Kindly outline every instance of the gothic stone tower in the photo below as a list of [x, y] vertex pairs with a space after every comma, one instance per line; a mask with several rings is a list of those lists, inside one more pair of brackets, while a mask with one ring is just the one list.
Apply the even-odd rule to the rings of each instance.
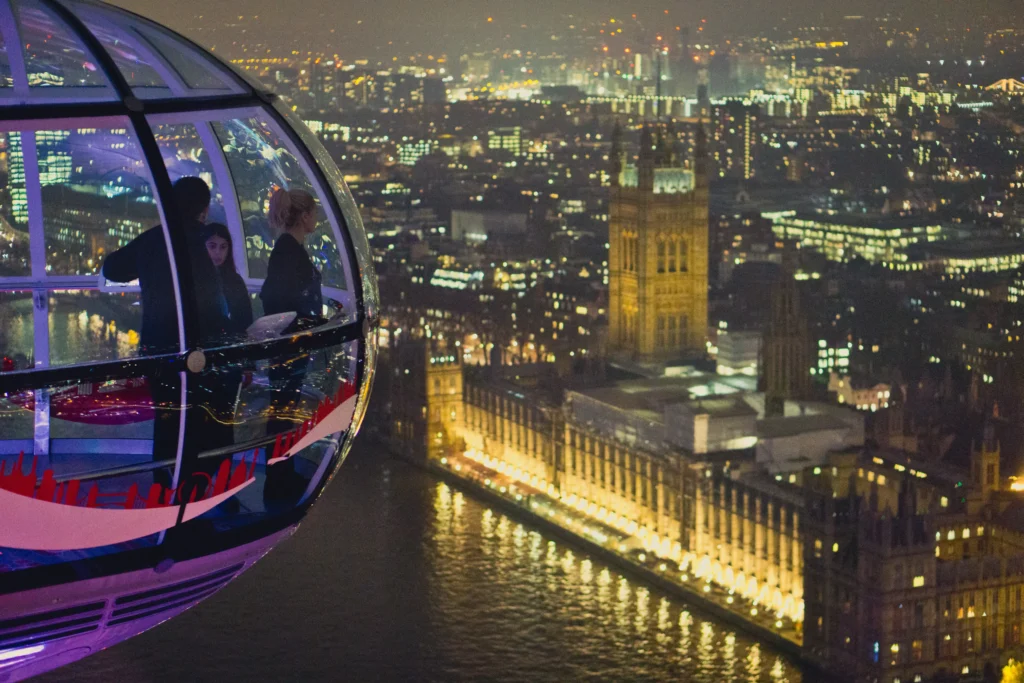
[[810, 371], [813, 362], [812, 347], [807, 318], [801, 309], [800, 298], [791, 267], [784, 267], [781, 281], [776, 286], [773, 292], [771, 317], [764, 334], [763, 367], [766, 398], [766, 415], [771, 416], [782, 416], [786, 399], [797, 400], [808, 400], [811, 396], [811, 384]]
[[670, 125], [665, 134], [659, 133], [657, 146], [647, 125], [641, 135], [637, 167], [623, 168], [619, 127], [613, 137], [611, 164], [609, 279], [609, 350], [612, 355], [626, 356], [639, 361], [657, 361], [701, 354], [705, 351], [708, 287], [708, 189], [706, 139], [702, 126], [699, 130], [692, 172], [677, 163], [674, 147], [675, 134]]

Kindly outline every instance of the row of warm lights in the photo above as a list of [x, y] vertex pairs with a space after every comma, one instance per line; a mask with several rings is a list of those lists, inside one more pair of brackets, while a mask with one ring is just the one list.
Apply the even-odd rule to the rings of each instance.
[[[589, 516], [630, 535], [635, 535], [642, 539], [644, 550], [657, 553], [678, 563], [684, 581], [688, 580], [687, 569], [691, 570], [694, 576], [706, 581], [704, 592], [710, 592], [710, 584], [714, 583], [728, 590], [727, 604], [734, 604], [734, 593], [752, 602], [751, 615], [756, 617], [759, 605], [776, 612], [776, 626], [782, 628], [782, 618], [788, 618], [795, 622], [802, 622], [804, 617], [804, 602], [791, 594], [784, 595], [778, 587], [772, 591], [768, 585], [760, 585], [754, 576], [746, 577], [742, 571], [736, 574], [732, 568], [713, 560], [705, 554], [699, 560], [691, 553], [682, 554], [680, 543], [661, 538], [635, 521], [610, 511], [574, 494], [562, 498], [550, 483], [496, 458], [473, 449], [464, 452], [466, 457], [522, 483], [547, 492], [550, 497]], [[608, 537], [566, 516], [564, 520], [604, 543], [608, 542]], [[549, 516], [555, 517], [554, 510], [548, 509]], [[618, 549], [625, 552], [625, 546], [620, 544]], [[659, 567], [664, 571], [667, 566], [663, 564]], [[641, 553], [641, 561], [646, 560]], [[488, 480], [489, 487], [494, 484]]]
[[[707, 582], [716, 584], [729, 591], [731, 597], [735, 593], [750, 601], [753, 606], [750, 614], [756, 615], [758, 604], [774, 611], [779, 619], [788, 618], [796, 622], [802, 622], [804, 618], [804, 601], [789, 593], [785, 594], [778, 588], [772, 589], [766, 584], [760, 584], [754, 576], [746, 576], [744, 572], [735, 572], [732, 567], [724, 565], [705, 554], [698, 559], [693, 553], [687, 553], [680, 565], [684, 580], [688, 578], [687, 570], [691, 571], [695, 577], [703, 579]], [[705, 592], [709, 592], [710, 588], [706, 585]]]
[[465, 456], [515, 480], [546, 492], [548, 496], [565, 504], [588, 516], [612, 527], [627, 535], [639, 537], [645, 550], [655, 552], [676, 562], [680, 560], [682, 551], [679, 542], [673, 543], [668, 539], [663, 539], [646, 527], [642, 527], [635, 521], [573, 494], [563, 498], [549, 482], [497, 458], [492, 457], [475, 449], [470, 449], [465, 452]]

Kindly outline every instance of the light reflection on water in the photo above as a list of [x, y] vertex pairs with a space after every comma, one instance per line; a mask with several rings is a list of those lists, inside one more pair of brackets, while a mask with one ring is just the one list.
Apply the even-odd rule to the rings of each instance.
[[[445, 483], [436, 483], [434, 502], [435, 597], [472, 592], [488, 605], [464, 627], [473, 632], [472, 649], [485, 651], [491, 638], [503, 640], [502, 649], [514, 649], [534, 680], [557, 680], [586, 678], [663, 680], [669, 678], [699, 681], [802, 681], [800, 672], [782, 657], [727, 626], [693, 614], [685, 603], [662, 594], [581, 553], [565, 543], [545, 538], [542, 534], [468, 497], [461, 507], [452, 503], [460, 493]], [[559, 651], [558, 663], [541, 661], [540, 652], [550, 648]], [[484, 676], [485, 671], [466, 671], [467, 677]], [[478, 576], [473, 587], [464, 583], [469, 575]], [[554, 643], [546, 642], [551, 634], [556, 634]], [[458, 564], [462, 570], [445, 569]]]

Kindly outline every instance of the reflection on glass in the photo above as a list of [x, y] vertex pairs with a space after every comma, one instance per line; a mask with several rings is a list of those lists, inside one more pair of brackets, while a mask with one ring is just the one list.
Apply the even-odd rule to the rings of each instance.
[[[184, 442], [178, 445], [176, 433], [181, 420], [181, 386], [177, 372], [149, 377], [133, 377], [90, 384], [55, 385], [10, 393], [0, 397], [0, 486], [5, 492], [25, 495], [39, 519], [49, 520], [33, 541], [10, 529], [0, 529], [0, 573], [11, 559], [28, 565], [90, 556], [155, 543], [154, 533], [173, 531], [180, 524], [176, 512], [185, 503], [185, 523], [200, 518], [227, 529], [254, 522], [307, 500], [325, 481], [338, 459], [339, 438], [350, 426], [355, 392], [351, 370], [359, 345], [355, 342], [305, 354], [306, 369], [294, 400], [285, 413], [275, 414], [273, 373], [278, 366], [276, 359], [221, 365], [187, 378]], [[151, 511], [172, 508], [175, 514], [138, 515], [139, 523], [116, 530], [85, 530], [67, 521], [66, 506], [119, 510]], [[263, 438], [268, 420], [287, 421], [287, 440], [253, 446], [251, 441]], [[67, 549], [71, 554], [41, 560], [35, 553], [53, 548]], [[42, 407], [48, 417], [43, 433], [36, 417]]]
[[305, 246], [322, 274], [324, 286], [346, 289], [345, 271], [329, 220], [324, 212], [323, 201], [303, 171], [296, 157], [287, 145], [261, 117], [214, 122], [213, 127], [224, 150], [234, 180], [242, 217], [250, 277], [265, 278], [268, 260], [276, 239], [268, 220], [269, 200], [274, 190], [280, 188], [305, 190], [318, 198], [317, 230], [306, 240]]
[[23, 148], [23, 135], [18, 132], [0, 134], [0, 206], [0, 275], [13, 276], [27, 275], [31, 273], [28, 221], [28, 217]]
[[316, 137], [309, 132], [308, 128], [300, 123], [290, 111], [279, 103], [276, 108], [291, 124], [301, 137], [304, 144], [313, 154], [319, 166], [323, 171], [334, 195], [342, 211], [357, 259], [362, 286], [363, 303], [368, 316], [375, 319], [378, 313], [380, 301], [374, 263], [358, 209], [339, 170], [327, 151]]
[[23, 0], [15, 6], [21, 38], [25, 48], [25, 58], [29, 87], [80, 87], [94, 88], [101, 94], [113, 95], [93, 56], [87, 52], [84, 46], [68, 27], [59, 22], [49, 11], [43, 9], [42, 5], [34, 0]]
[[[0, 34], [0, 90], [13, 87], [13, 76], [11, 72], [9, 56], [7, 50], [7, 43]], [[8, 91], [5, 95], [10, 93]]]
[[113, 26], [95, 12], [83, 12], [81, 18], [90, 32], [96, 37], [115, 63], [123, 78], [131, 87], [155, 87], [164, 89], [169, 94], [167, 84], [150, 63], [151, 56], [143, 53], [140, 43], [122, 29]]
[[94, 291], [57, 291], [49, 294], [49, 343], [50, 363], [57, 365], [108, 361], [138, 356], [141, 325], [141, 309], [138, 292], [128, 292], [117, 295], [102, 294]]
[[36, 131], [35, 136], [43, 203], [43, 217], [47, 254], [46, 271], [52, 275], [89, 275], [99, 273], [104, 256], [123, 246], [145, 230], [160, 223], [142, 154], [126, 128], [80, 128], [71, 130]]
[[29, 369], [33, 366], [34, 358], [33, 338], [34, 322], [32, 307], [33, 303], [32, 292], [14, 291], [12, 292], [0, 292], [0, 372]]
[[183, 177], [194, 176], [203, 179], [211, 189], [212, 199], [208, 219], [209, 223], [226, 223], [224, 199], [213, 170], [208, 153], [194, 125], [190, 123], [155, 123], [150, 125], [161, 151], [165, 166], [173, 182]]

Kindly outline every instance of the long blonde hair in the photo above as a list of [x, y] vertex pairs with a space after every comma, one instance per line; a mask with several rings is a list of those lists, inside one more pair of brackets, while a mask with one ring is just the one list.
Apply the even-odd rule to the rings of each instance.
[[303, 215], [316, 211], [316, 200], [308, 191], [297, 189], [287, 190], [280, 187], [272, 194], [269, 205], [269, 219], [271, 227], [280, 234], [287, 231], [296, 225]]

